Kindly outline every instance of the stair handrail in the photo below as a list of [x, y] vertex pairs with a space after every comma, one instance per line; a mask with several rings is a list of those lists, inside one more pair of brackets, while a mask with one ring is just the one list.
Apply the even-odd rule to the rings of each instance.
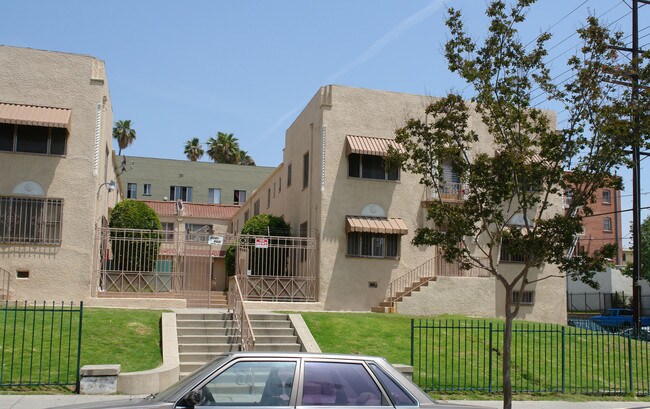
[[243, 351], [252, 351], [254, 348], [256, 340], [249, 317], [247, 313], [239, 281], [237, 277], [233, 276], [229, 287], [228, 296], [228, 306], [232, 311], [233, 319], [239, 327], [240, 335], [240, 349]]
[[7, 301], [11, 293], [10, 289], [11, 285], [11, 276], [10, 272], [0, 267], [0, 300]]
[[468, 270], [462, 270], [458, 264], [445, 262], [442, 256], [440, 255], [431, 259], [393, 280], [389, 284], [386, 299], [390, 304], [390, 308], [394, 308], [397, 300], [402, 296], [397, 293], [405, 292], [408, 287], [412, 291], [417, 289], [423, 286], [421, 280], [425, 278], [432, 279], [439, 276], [454, 277], [489, 277], [492, 275], [487, 271], [477, 267], [473, 267]]

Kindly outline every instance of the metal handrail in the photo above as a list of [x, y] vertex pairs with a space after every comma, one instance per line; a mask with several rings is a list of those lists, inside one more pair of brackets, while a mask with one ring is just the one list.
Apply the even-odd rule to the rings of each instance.
[[243, 351], [249, 351], [253, 350], [256, 342], [254, 333], [245, 307], [242, 293], [238, 278], [233, 276], [230, 283], [228, 294], [228, 306], [232, 311], [233, 319], [238, 325], [240, 333], [240, 349]]
[[10, 293], [11, 279], [11, 274], [6, 270], [0, 267], [0, 299], [5, 301], [9, 300]]
[[446, 181], [437, 187], [427, 187], [426, 194], [426, 200], [443, 200], [464, 201], [467, 188], [467, 184], [460, 182], [456, 182]]
[[468, 270], [462, 270], [458, 263], [448, 263], [440, 256], [431, 259], [401, 276], [391, 281], [388, 288], [386, 299], [390, 304], [391, 308], [395, 307], [395, 303], [401, 299], [406, 293], [417, 290], [425, 283], [438, 276], [451, 277], [488, 277], [492, 275], [485, 270], [477, 267], [473, 267]]

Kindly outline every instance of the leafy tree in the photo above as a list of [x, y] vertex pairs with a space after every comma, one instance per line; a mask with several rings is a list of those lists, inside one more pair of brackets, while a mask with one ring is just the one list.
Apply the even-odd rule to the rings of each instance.
[[[640, 274], [642, 278], [650, 282], [650, 217], [647, 217], [641, 225], [640, 234], [640, 251], [641, 265]], [[624, 268], [623, 273], [631, 277], [633, 273], [632, 267], [633, 269], [632, 262]]]
[[[253, 275], [286, 275], [288, 270], [288, 261], [290, 254], [290, 250], [286, 246], [286, 239], [281, 238], [290, 236], [290, 226], [283, 218], [268, 214], [261, 214], [254, 216], [244, 223], [241, 232], [242, 235], [263, 236], [269, 239], [269, 248], [253, 248], [249, 251], [248, 268]], [[253, 247], [256, 239], [251, 237], [249, 240], [249, 247]]]
[[221, 132], [217, 132], [217, 138], [210, 137], [206, 142], [208, 146], [207, 155], [215, 162], [229, 164], [238, 164], [240, 160], [239, 156], [240, 152], [238, 139], [231, 133], [229, 134]]
[[[427, 207], [427, 217], [432, 227], [417, 228], [413, 245], [438, 246], [446, 262], [456, 261], [465, 269], [476, 267], [488, 271], [504, 289], [501, 310], [506, 322], [503, 340], [503, 368], [504, 408], [512, 408], [511, 367], [512, 324], [520, 309], [520, 299], [513, 299], [514, 292], [522, 293], [533, 283], [562, 276], [556, 270], [595, 286], [593, 276], [614, 253], [610, 245], [593, 255], [582, 252], [568, 254], [576, 235], [582, 231], [582, 217], [593, 213], [590, 207], [599, 188], [621, 189], [621, 180], [611, 176], [616, 167], [627, 164], [626, 149], [642, 141], [632, 139], [630, 118], [635, 106], [630, 103], [630, 90], [614, 84], [623, 71], [613, 47], [622, 45], [620, 34], [612, 33], [593, 16], [578, 32], [584, 47], [567, 61], [574, 75], [562, 84], [554, 84], [545, 61], [549, 33], [541, 33], [533, 47], [526, 47], [519, 39], [516, 28], [525, 22], [526, 11], [535, 0], [521, 0], [509, 7], [502, 1], [492, 0], [485, 11], [490, 21], [487, 35], [481, 45], [467, 34], [460, 11], [450, 8], [445, 22], [451, 33], [444, 47], [449, 69], [466, 80], [475, 95], [468, 103], [453, 92], [426, 107], [424, 119], [410, 119], [396, 133], [396, 141], [404, 146], [406, 152], [391, 151], [387, 162], [420, 176], [420, 182], [439, 194]], [[539, 88], [566, 110], [568, 119], [565, 129], [556, 130], [550, 114], [534, 107], [530, 94]], [[464, 200], [460, 203], [445, 202], [442, 198], [450, 186], [443, 169], [447, 163], [463, 184]], [[501, 269], [502, 250], [517, 256], [518, 264], [509, 263], [510, 269]], [[478, 133], [468, 125], [472, 117], [481, 118], [488, 135]], [[565, 213], [560, 206], [562, 193], [570, 187], [574, 196]], [[608, 75], [605, 82], [603, 67], [619, 67]], [[635, 112], [647, 113], [647, 106]]]
[[113, 137], [117, 140], [119, 149], [118, 156], [121, 155], [121, 151], [131, 145], [135, 141], [136, 137], [136, 131], [131, 128], [131, 120], [120, 120], [115, 122], [113, 129]]
[[190, 140], [186, 141], [184, 153], [189, 160], [194, 162], [200, 159], [204, 155], [204, 151], [198, 138], [195, 137]]
[[148, 272], [153, 271], [158, 255], [161, 237], [159, 231], [163, 228], [156, 213], [145, 203], [140, 201], [127, 199], [116, 204], [110, 215], [109, 227], [116, 229], [111, 231], [111, 240], [113, 259], [112, 269], [121, 271], [142, 272]]

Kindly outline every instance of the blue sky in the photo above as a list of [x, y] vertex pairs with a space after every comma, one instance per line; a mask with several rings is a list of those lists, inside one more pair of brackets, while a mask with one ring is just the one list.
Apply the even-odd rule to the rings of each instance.
[[[259, 165], [276, 166], [281, 162], [285, 130], [321, 85], [333, 84], [438, 96], [452, 89], [463, 90], [464, 84], [448, 71], [441, 51], [448, 32], [443, 22], [447, 5], [462, 9], [468, 26], [480, 36], [487, 22], [483, 14], [486, 0], [330, 0], [324, 1], [287, 0], [267, 1], [75, 0], [0, 0], [0, 44], [93, 55], [105, 61], [115, 119], [131, 119], [137, 132], [136, 142], [123, 152], [127, 155], [183, 159], [184, 142], [195, 136], [204, 141], [219, 131], [232, 133]], [[625, 2], [616, 0], [540, 0], [529, 11], [530, 18], [520, 35], [526, 42], [533, 39], [544, 29], [555, 35], [549, 43], [552, 67], [557, 74], [563, 71], [563, 62], [578, 44], [576, 36], [569, 37], [591, 12], [628, 34], [631, 26], [630, 8]], [[649, 27], [650, 12], [650, 8], [640, 11], [640, 29]], [[627, 219], [624, 215], [623, 234], [627, 235]], [[643, 45], [650, 41], [647, 36], [639, 42]], [[630, 207], [624, 197], [623, 208]]]

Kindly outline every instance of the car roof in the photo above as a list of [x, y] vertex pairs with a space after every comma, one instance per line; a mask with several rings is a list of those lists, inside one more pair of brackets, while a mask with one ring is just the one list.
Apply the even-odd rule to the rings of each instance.
[[270, 352], [260, 351], [241, 351], [239, 352], [233, 352], [227, 355], [232, 358], [241, 357], [251, 357], [288, 358], [308, 358], [331, 359], [367, 360], [371, 360], [375, 361], [380, 360], [386, 360], [382, 357], [366, 355], [345, 354], [329, 353], [299, 352], [276, 352], [268, 351]]

